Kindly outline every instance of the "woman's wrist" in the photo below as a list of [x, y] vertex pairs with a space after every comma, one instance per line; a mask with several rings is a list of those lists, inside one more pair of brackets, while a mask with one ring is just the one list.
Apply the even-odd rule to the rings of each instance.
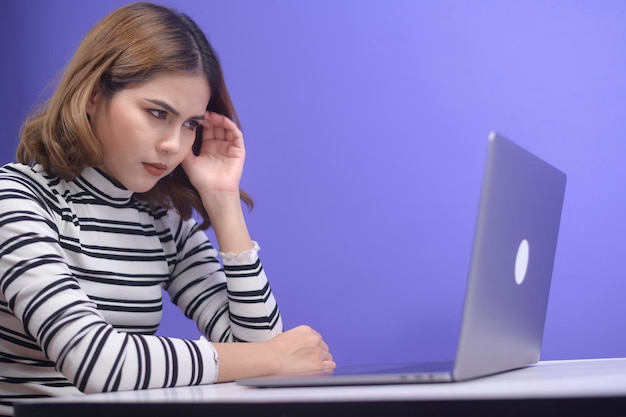
[[216, 236], [219, 250], [224, 253], [229, 253], [238, 254], [253, 249], [254, 245], [249, 234], [244, 216], [241, 202], [237, 196], [237, 199], [229, 198], [212, 198], [207, 196], [203, 198], [203, 204], [210, 220]]
[[276, 358], [275, 354], [267, 342], [255, 342], [253, 343], [214, 343], [214, 348], [218, 352], [219, 364], [219, 371], [217, 377], [217, 382], [229, 382], [239, 379], [263, 376], [276, 374], [279, 369], [279, 362]]
[[202, 204], [209, 215], [216, 220], [221, 217], [237, 214], [242, 211], [242, 205], [241, 196], [239, 190], [234, 191], [216, 191], [200, 193]]

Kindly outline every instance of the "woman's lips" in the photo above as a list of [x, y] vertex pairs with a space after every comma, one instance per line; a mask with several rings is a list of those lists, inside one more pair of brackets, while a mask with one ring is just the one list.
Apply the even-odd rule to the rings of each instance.
[[155, 176], [162, 176], [163, 174], [167, 169], [167, 165], [160, 163], [145, 163], [144, 161], [143, 165], [147, 172], [152, 175]]

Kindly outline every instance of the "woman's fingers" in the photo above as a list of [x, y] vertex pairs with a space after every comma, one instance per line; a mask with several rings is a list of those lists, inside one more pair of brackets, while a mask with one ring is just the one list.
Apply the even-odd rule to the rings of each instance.
[[242, 137], [242, 134], [237, 125], [231, 120], [225, 116], [217, 113], [207, 111], [202, 125], [204, 130], [203, 135], [203, 140], [231, 141]]
[[308, 326], [299, 326], [275, 337], [270, 343], [276, 347], [280, 364], [279, 369], [279, 373], [284, 373], [333, 369], [336, 365], [330, 352], [328, 344], [323, 340], [320, 334]]

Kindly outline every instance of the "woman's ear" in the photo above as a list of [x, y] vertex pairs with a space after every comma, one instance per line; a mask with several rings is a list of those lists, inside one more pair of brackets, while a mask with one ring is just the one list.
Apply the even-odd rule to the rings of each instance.
[[95, 86], [90, 95], [87, 103], [86, 110], [88, 116], [93, 120], [94, 115], [101, 100], [103, 94], [99, 90], [98, 86]]

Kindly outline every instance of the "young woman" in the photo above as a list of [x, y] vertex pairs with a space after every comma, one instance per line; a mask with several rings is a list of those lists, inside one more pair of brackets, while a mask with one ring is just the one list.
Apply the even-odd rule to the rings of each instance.
[[[213, 383], [247, 377], [298, 371], [329, 370], [335, 366], [326, 344], [316, 331], [304, 325], [283, 333], [280, 314], [258, 255], [259, 246], [250, 238], [243, 216], [241, 200], [250, 205], [252, 200], [239, 189], [245, 154], [243, 139], [216, 54], [199, 28], [187, 16], [156, 4], [138, 3], [119, 8], [97, 24], [83, 39], [52, 97], [24, 122], [16, 162], [0, 168], [0, 409], [0, 414], [12, 414], [11, 404], [23, 398]], [[194, 320], [206, 338], [186, 340], [153, 336], [161, 318], [162, 288], [190, 319]], [[213, 226], [219, 251], [208, 240], [203, 229]], [[191, 216], [195, 211], [203, 219], [199, 226]]]

